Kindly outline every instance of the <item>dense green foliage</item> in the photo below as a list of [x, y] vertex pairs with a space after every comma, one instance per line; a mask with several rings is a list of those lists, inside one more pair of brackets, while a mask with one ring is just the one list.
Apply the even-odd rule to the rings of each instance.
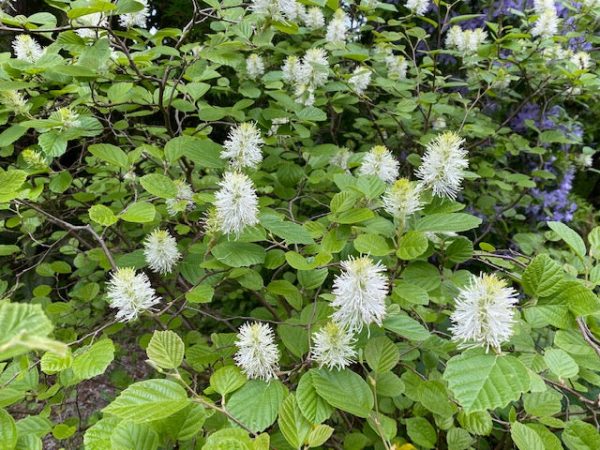
[[[219, 449], [447, 449], [596, 450], [600, 447], [600, 298], [600, 231], [594, 206], [587, 201], [600, 114], [598, 64], [600, 4], [561, 4], [561, 32], [545, 37], [532, 32], [539, 14], [532, 5], [492, 15], [495, 3], [433, 4], [425, 15], [414, 14], [402, 4], [301, 0], [303, 5], [320, 9], [329, 25], [344, 9], [347, 38], [333, 43], [326, 26], [308, 28], [301, 19], [262, 14], [237, 0], [154, 2], [145, 27], [123, 27], [122, 15], [140, 13], [145, 4], [132, 0], [48, 0], [36, 10], [20, 16], [4, 1], [0, 29], [11, 42], [18, 35], [32, 36], [44, 49], [27, 40], [0, 55], [0, 449], [83, 448], [91, 450]], [[457, 336], [457, 304], [472, 300], [474, 280], [507, 297], [510, 326], [506, 339], [462, 343]], [[348, 325], [345, 305], [364, 284], [344, 285], [348, 264], [379, 263], [379, 291], [385, 289], [385, 313]], [[443, 195], [425, 181], [425, 160], [454, 135], [465, 153], [456, 192]], [[259, 346], [280, 354], [277, 365], [256, 378], [240, 358], [240, 327], [247, 322], [269, 325], [276, 348]], [[315, 330], [337, 330], [336, 316], [348, 327], [354, 351], [343, 368], [321, 363], [315, 351]], [[233, 212], [222, 212], [219, 197], [231, 174], [256, 189], [259, 213], [242, 228], [226, 228], [231, 216], [252, 208], [252, 194]], [[255, 124], [259, 157], [252, 165], [225, 158], [228, 136], [242, 124]], [[180, 258], [163, 270], [148, 254], [149, 238], [159, 228], [175, 238]], [[375, 146], [386, 146], [399, 168], [389, 179], [366, 172], [365, 162]], [[447, 44], [452, 25], [485, 28], [485, 38], [469, 51]], [[282, 68], [289, 56], [301, 58], [317, 47], [327, 59], [290, 81]], [[393, 214], [387, 204], [394, 187], [416, 188], [420, 204], [407, 214]], [[125, 267], [148, 275], [124, 295], [114, 283]], [[128, 295], [148, 300], [133, 311], [122, 306]], [[501, 294], [475, 305], [481, 312]], [[570, 190], [576, 171], [580, 197]], [[362, 87], [356, 76], [371, 73]], [[85, 21], [100, 12], [102, 21]]]

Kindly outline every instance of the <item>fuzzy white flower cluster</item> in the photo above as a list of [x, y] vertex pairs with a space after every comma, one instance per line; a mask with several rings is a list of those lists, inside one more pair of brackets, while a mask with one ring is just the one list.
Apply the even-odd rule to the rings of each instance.
[[557, 12], [554, 0], [534, 0], [534, 10], [538, 17], [531, 32], [533, 36], [548, 37], [552, 37], [557, 33], [559, 21]]
[[294, 56], [289, 56], [284, 63], [282, 68], [283, 80], [294, 87], [296, 99], [297, 102], [308, 106], [313, 105], [315, 100], [315, 91], [326, 83], [329, 73], [329, 65], [326, 53], [323, 49], [318, 48], [314, 48], [306, 51], [305, 55], [301, 60]]
[[399, 55], [395, 55], [390, 52], [385, 58], [385, 61], [388, 73], [388, 77], [392, 80], [401, 80], [405, 79], [407, 74], [408, 64], [405, 57]]
[[371, 71], [364, 67], [359, 66], [355, 69], [353, 73], [349, 79], [349, 83], [353, 91], [358, 95], [362, 95], [368, 87], [370, 83], [371, 77]]
[[28, 111], [29, 106], [25, 97], [21, 92], [15, 90], [0, 92], [0, 102], [12, 108], [16, 114], [22, 114]]
[[261, 379], [265, 381], [275, 378], [280, 355], [278, 348], [274, 341], [274, 334], [272, 330], [268, 325], [257, 322], [252, 323], [245, 323], [240, 327], [235, 344], [238, 350], [234, 357], [236, 363], [246, 375], [249, 379]]
[[176, 239], [166, 230], [156, 229], [146, 237], [144, 244], [144, 255], [147, 263], [152, 271], [165, 275], [171, 272], [181, 257], [181, 254], [178, 249]]
[[325, 25], [325, 19], [321, 8], [315, 6], [309, 8], [302, 14], [302, 18], [307, 28], [313, 30], [322, 29]]
[[588, 70], [591, 66], [591, 58], [588, 52], [580, 51], [573, 54], [569, 59], [570, 62], [575, 65], [578, 70]]
[[251, 9], [257, 14], [279, 21], [294, 21], [298, 19], [304, 10], [304, 7], [295, 0], [253, 0], [252, 2]]
[[384, 210], [395, 218], [402, 220], [422, 209], [422, 203], [420, 197], [420, 188], [417, 184], [412, 182], [405, 178], [400, 178], [388, 187], [383, 197]]
[[349, 166], [349, 161], [352, 154], [346, 147], [342, 147], [338, 152], [331, 157], [329, 163], [334, 166], [338, 167], [344, 170], [347, 170]]
[[439, 135], [428, 144], [421, 164], [416, 174], [424, 186], [432, 189], [434, 195], [439, 196], [443, 196], [454, 199], [459, 191], [464, 177], [464, 172], [468, 165], [467, 152], [463, 147], [464, 139], [460, 138], [455, 132], [446, 132]]
[[252, 226], [258, 223], [258, 198], [252, 181], [244, 174], [240, 172], [231, 171], [226, 172], [222, 180], [219, 184], [220, 188], [215, 195], [216, 218], [221, 231], [226, 234], [234, 234], [238, 237], [246, 226]]
[[452, 26], [448, 32], [446, 38], [446, 45], [448, 48], [455, 49], [460, 52], [464, 56], [472, 55], [476, 54], [479, 48], [487, 40], [487, 32], [481, 28], [476, 28], [472, 30], [463, 30], [458, 26]]
[[54, 120], [60, 124], [55, 127], [63, 131], [75, 128], [82, 126], [81, 125], [80, 117], [78, 113], [69, 108], [60, 108], [50, 115], [50, 119]]
[[168, 214], [174, 216], [181, 212], [188, 211], [194, 208], [193, 191], [191, 186], [183, 180], [177, 180], [175, 183], [177, 187], [177, 195], [173, 198], [168, 198], [165, 202]]
[[44, 50], [40, 44], [35, 39], [28, 35], [22, 34], [15, 37], [12, 44], [16, 59], [31, 63], [35, 63], [44, 55]]
[[249, 77], [253, 80], [255, 80], [264, 74], [265, 70], [265, 67], [263, 59], [260, 55], [252, 54], [246, 60], [246, 70]]
[[104, 14], [100, 13], [94, 13], [76, 18], [73, 22], [76, 27], [83, 27], [74, 31], [82, 38], [96, 38], [98, 35], [98, 31], [95, 27], [106, 27], [108, 24], [108, 19]]
[[120, 321], [128, 321], [135, 320], [140, 313], [148, 309], [161, 301], [152, 287], [150, 281], [145, 273], [136, 273], [135, 269], [130, 267], [116, 269], [108, 283], [107, 296], [110, 306], [118, 310], [115, 317]]
[[345, 329], [351, 332], [359, 332], [364, 327], [374, 323], [380, 326], [386, 314], [385, 298], [388, 291], [388, 281], [384, 273], [387, 269], [378, 262], [374, 263], [368, 256], [356, 258], [351, 258], [341, 263], [343, 272], [334, 279], [333, 288], [334, 299], [331, 304], [335, 311], [330, 318]]
[[405, 7], [410, 10], [417, 15], [424, 15], [428, 10], [430, 6], [430, 0], [407, 0]]
[[357, 355], [355, 348], [354, 350], [355, 339], [353, 335], [345, 329], [334, 322], [329, 322], [312, 335], [313, 344], [311, 348], [311, 358], [318, 363], [319, 367], [326, 366], [329, 370], [338, 369], [342, 369], [354, 362]]
[[256, 127], [254, 123], [248, 122], [238, 125], [229, 132], [227, 139], [223, 144], [225, 149], [221, 154], [221, 158], [225, 159], [229, 159], [231, 167], [236, 170], [240, 170], [244, 168], [255, 168], [259, 165], [263, 158], [261, 149], [264, 142], [259, 131]]
[[326, 33], [326, 37], [327, 42], [336, 45], [340, 45], [345, 44], [347, 36], [348, 30], [349, 18], [342, 9], [338, 9], [334, 14], [333, 18], [328, 25]]
[[391, 183], [398, 177], [399, 171], [399, 163], [385, 146], [378, 145], [380, 146], [374, 146], [363, 158], [358, 171], [360, 175], [373, 175], [378, 177], [383, 181], [387, 183]]
[[144, 7], [139, 11], [119, 15], [119, 23], [122, 27], [127, 28], [137, 27], [146, 29], [147, 25], [147, 21], [150, 14], [148, 0], [136, 0], [136, 2], [141, 4]]
[[450, 318], [453, 324], [450, 328], [454, 340], [460, 343], [461, 347], [475, 347], [479, 346], [500, 351], [501, 345], [509, 340], [513, 333], [515, 305], [518, 301], [516, 291], [506, 286], [505, 282], [492, 274], [482, 274], [478, 277], [474, 276], [468, 286], [460, 290], [456, 302], [455, 309]]

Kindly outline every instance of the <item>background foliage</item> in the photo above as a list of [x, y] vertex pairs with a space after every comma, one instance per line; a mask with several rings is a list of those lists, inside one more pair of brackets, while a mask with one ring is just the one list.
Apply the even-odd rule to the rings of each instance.
[[[328, 23], [340, 6], [347, 12], [352, 29], [344, 46], [326, 42], [324, 29], [310, 30], [298, 23], [261, 17], [240, 1], [152, 1], [148, 29], [120, 27], [116, 16], [142, 8], [135, 0], [48, 0], [5, 3], [0, 26], [7, 47], [0, 57], [0, 203], [0, 448], [165, 449], [169, 448], [240, 449], [295, 448], [382, 449], [441, 448], [598, 449], [600, 377], [600, 264], [600, 228], [596, 228], [598, 195], [593, 164], [599, 124], [598, 35], [599, 6], [560, 2], [561, 32], [550, 39], [534, 38], [529, 31], [537, 16], [529, 2], [435, 2], [423, 17], [396, 3], [305, 0], [300, 3], [321, 8]], [[309, 356], [311, 332], [328, 321], [333, 278], [340, 273], [340, 262], [362, 254], [383, 262], [390, 282], [386, 320], [358, 334], [358, 362], [341, 371], [318, 368]], [[386, 145], [400, 163], [400, 175], [412, 179], [428, 143], [444, 129], [465, 137], [470, 166], [457, 201], [425, 195], [425, 207], [400, 229], [380, 205], [387, 184], [376, 177], [357, 174], [362, 156], [375, 145]], [[500, 353], [457, 348], [448, 330], [457, 292], [480, 272], [496, 273], [520, 292], [515, 333]], [[220, 156], [229, 130], [242, 122], [255, 122], [265, 141], [262, 165], [248, 172], [259, 194], [260, 222], [237, 237], [215, 233], [205, 222], [227, 163]], [[237, 328], [248, 319], [271, 324], [283, 357], [276, 381], [248, 380], [233, 362]], [[114, 268], [130, 266], [145, 271], [163, 301], [131, 323], [117, 322], [106, 300], [106, 284]], [[329, 77], [310, 107], [299, 103], [281, 78], [284, 59], [315, 47], [327, 49]], [[170, 276], [150, 273], [142, 250], [144, 238], [156, 228], [169, 229], [184, 257]], [[445, 37], [450, 25], [486, 28], [488, 41], [467, 57], [446, 48]], [[44, 56], [31, 64], [11, 55], [10, 41], [25, 32], [45, 46]], [[78, 36], [76, 18], [103, 11], [110, 20], [92, 39]], [[172, 216], [166, 209], [182, 180], [192, 185], [194, 208]], [[566, 61], [553, 63], [548, 52], [555, 46], [589, 53], [592, 65], [584, 69]], [[390, 79], [384, 59], [390, 51], [407, 59], [407, 77]], [[369, 88], [359, 95], [352, 91], [349, 78], [359, 65], [373, 72]], [[266, 73], [253, 79], [244, 62], [252, 53], [263, 57]], [[351, 152], [347, 168], [330, 163], [345, 148]], [[64, 110], [78, 113], [77, 126], [65, 127]]]

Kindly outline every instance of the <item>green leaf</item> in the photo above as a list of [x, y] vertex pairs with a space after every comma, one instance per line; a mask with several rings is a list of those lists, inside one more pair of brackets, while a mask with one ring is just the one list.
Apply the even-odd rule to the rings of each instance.
[[323, 121], [327, 120], [327, 116], [325, 112], [313, 106], [309, 106], [304, 108], [297, 113], [298, 119], [308, 121]]
[[452, 357], [448, 362], [443, 376], [455, 397], [467, 413], [505, 407], [509, 402], [518, 400], [523, 392], [529, 389], [529, 376], [526, 368], [517, 358], [507, 355], [496, 355], [483, 353], [480, 349], [467, 351], [457, 356]]
[[127, 170], [130, 164], [126, 153], [118, 147], [110, 144], [93, 144], [88, 147], [88, 149], [92, 155], [99, 159], [108, 163], [113, 166]]
[[561, 267], [546, 254], [542, 254], [535, 257], [528, 266], [524, 272], [522, 278], [522, 283], [526, 293], [531, 296], [544, 297], [550, 296], [558, 291], [561, 285], [564, 275]]
[[381, 373], [389, 371], [395, 367], [399, 360], [400, 356], [398, 348], [390, 339], [384, 336], [370, 338], [364, 350], [366, 360], [370, 367], [377, 373]]
[[562, 434], [562, 439], [569, 450], [596, 450], [600, 448], [600, 435], [594, 426], [585, 422], [578, 420], [569, 420], [567, 423]]
[[295, 309], [299, 311], [302, 309], [303, 300], [302, 295], [297, 287], [290, 282], [286, 280], [273, 280], [267, 287], [267, 291], [273, 294], [283, 296], [290, 305]]
[[155, 331], [150, 341], [146, 350], [149, 359], [160, 368], [167, 369], [174, 369], [180, 366], [183, 360], [185, 349], [184, 341], [173, 331], [167, 330], [165, 331]]
[[511, 438], [519, 450], [546, 450], [543, 441], [537, 433], [526, 425], [514, 421], [511, 425]]
[[59, 157], [63, 155], [66, 151], [67, 147], [67, 141], [65, 137], [55, 131], [50, 131], [39, 135], [38, 142], [43, 152], [46, 156], [53, 157]]
[[579, 256], [582, 258], [584, 258], [586, 254], [586, 247], [584, 242], [582, 238], [573, 230], [564, 224], [560, 222], [549, 221], [548, 225], [561, 239], [565, 241], [570, 248]]
[[319, 424], [314, 427], [309, 434], [307, 440], [309, 447], [318, 447], [322, 445], [330, 438], [334, 430], [331, 426]]
[[20, 252], [20, 250], [19, 246], [15, 245], [10, 245], [0, 244], [0, 256], [8, 256]]
[[135, 383], [126, 388], [113, 402], [103, 409], [104, 413], [111, 414], [126, 420], [137, 423], [147, 422], [164, 418], [169, 416], [186, 407], [189, 403], [185, 389], [178, 384], [172, 381], [164, 379], [153, 379]]
[[551, 371], [561, 379], [565, 380], [566, 379], [575, 377], [579, 372], [579, 367], [573, 358], [563, 350], [550, 348], [545, 351], [544, 356], [544, 360]]
[[307, 438], [312, 426], [302, 414], [297, 404], [296, 399], [294, 394], [289, 394], [280, 406], [278, 421], [279, 428], [286, 440], [293, 448], [300, 449]]
[[142, 201], [140, 202], [136, 202], [128, 206], [125, 212], [121, 213], [119, 217], [124, 220], [128, 222], [139, 223], [145, 223], [153, 221], [156, 214], [155, 208], [152, 204], [147, 202]]
[[111, 436], [111, 450], [129, 450], [133, 449], [138, 450], [154, 450], [158, 449], [159, 442], [158, 435], [153, 431], [149, 425], [129, 422], [121, 422], [115, 428]]
[[317, 393], [313, 380], [316, 375], [316, 369], [311, 369], [301, 377], [296, 391], [297, 403], [304, 416], [312, 423], [320, 423], [329, 418], [333, 411], [333, 408], [322, 398]]
[[243, 386], [247, 380], [238, 367], [229, 365], [231, 366], [225, 366], [218, 369], [210, 376], [210, 386], [218, 393], [224, 396], [235, 391]]
[[409, 231], [399, 240], [398, 245], [397, 255], [400, 259], [407, 260], [411, 260], [416, 258], [421, 255], [427, 250], [429, 242], [424, 233], [416, 231]]
[[374, 212], [370, 209], [366, 208], [355, 208], [340, 213], [335, 215], [330, 219], [333, 221], [342, 224], [351, 224], [363, 222], [367, 220], [371, 219], [375, 216]]
[[89, 210], [89, 215], [90, 219], [99, 224], [105, 226], [111, 226], [119, 220], [115, 215], [111, 209], [103, 205], [93, 205]]
[[451, 417], [456, 411], [456, 407], [450, 402], [448, 393], [443, 383], [434, 380], [430, 380], [419, 384], [417, 394], [418, 399], [425, 408], [442, 417]]
[[160, 174], [149, 174], [140, 178], [140, 183], [145, 190], [151, 194], [160, 198], [167, 199], [176, 197], [178, 192], [177, 185], [169, 178]]
[[382, 236], [375, 234], [361, 234], [354, 240], [353, 244], [356, 250], [361, 253], [370, 255], [375, 256], [384, 256], [388, 254], [392, 251], [387, 242]]
[[562, 395], [553, 389], [549, 389], [542, 392], [532, 392], [523, 396], [523, 402], [525, 410], [529, 415], [538, 417], [551, 416], [560, 412], [561, 406]]
[[185, 441], [193, 439], [200, 431], [208, 415], [204, 407], [196, 403], [192, 403], [185, 408], [165, 419], [161, 423], [161, 430], [174, 440]]
[[115, 348], [111, 340], [109, 339], [102, 339], [81, 353], [75, 356], [72, 366], [74, 374], [81, 379], [89, 379], [104, 373], [109, 364], [113, 361]]
[[[0, 303], [0, 361], [8, 359], [26, 352], [32, 349], [52, 349], [47, 347], [48, 342], [39, 339], [46, 337], [53, 330], [53, 325], [43, 312], [41, 305], [37, 304], [13, 303], [5, 303]], [[63, 344], [61, 354], [67, 351]]]
[[428, 232], [461, 232], [476, 228], [481, 224], [482, 220], [479, 218], [468, 214], [460, 213], [436, 213], [424, 217], [418, 221], [415, 227], [415, 231]]
[[233, 417], [234, 417], [255, 433], [263, 431], [273, 424], [277, 418], [278, 410], [286, 395], [286, 389], [282, 383], [277, 380], [268, 383], [257, 380], [251, 380], [233, 394], [230, 398], [227, 404], [227, 409]]
[[408, 316], [403, 314], [395, 314], [387, 316], [383, 323], [384, 328], [397, 334], [407, 339], [415, 341], [423, 341], [429, 338], [431, 335], [420, 323]]
[[434, 428], [424, 417], [412, 417], [406, 420], [407, 433], [411, 440], [418, 445], [427, 449], [434, 448], [437, 440], [437, 436]]
[[554, 300], [558, 303], [566, 306], [572, 311], [575, 316], [585, 316], [594, 314], [600, 311], [600, 300], [596, 294], [585, 286], [579, 281], [574, 280], [572, 281], [567, 281], [562, 284], [560, 289]]
[[183, 146], [184, 148], [184, 155], [192, 161], [198, 166], [207, 168], [220, 169], [224, 168], [226, 164], [225, 160], [221, 159], [220, 155], [222, 148], [220, 145], [207, 138], [203, 139], [187, 137]]
[[85, 450], [105, 450], [111, 447], [111, 437], [116, 427], [120, 421], [120, 419], [113, 417], [105, 417], [98, 421], [85, 432], [84, 439], [84, 444]]
[[17, 441], [18, 435], [16, 425], [14, 420], [10, 414], [3, 409], [0, 409], [0, 450], [10, 450], [15, 448]]
[[289, 244], [314, 244], [314, 241], [308, 231], [300, 225], [287, 221], [282, 220], [280, 217], [270, 214], [264, 214], [260, 216], [260, 222], [263, 227], [271, 232], [275, 235], [285, 240]]
[[188, 302], [196, 304], [201, 303], [210, 303], [214, 295], [214, 288], [207, 284], [201, 284], [196, 286], [186, 293], [185, 297]]
[[259, 245], [251, 243], [228, 241], [219, 244], [214, 247], [211, 252], [219, 261], [231, 267], [241, 267], [264, 263], [266, 255], [265, 250]]
[[71, 351], [68, 347], [66, 354], [62, 355], [51, 352], [47, 352], [42, 356], [41, 361], [41, 370], [45, 373], [51, 375], [57, 373], [70, 367], [73, 360]]
[[[312, 376], [313, 385], [318, 395], [324, 399], [333, 407], [350, 413], [356, 416], [365, 418], [369, 416], [374, 405], [374, 400], [373, 395], [366, 381], [354, 372], [346, 369], [339, 371], [329, 371], [321, 369], [314, 372]], [[351, 392], [351, 397], [347, 394]]]
[[0, 195], [8, 195], [17, 192], [21, 187], [26, 180], [27, 176], [27, 173], [21, 170], [13, 170], [1, 171], [0, 169]]

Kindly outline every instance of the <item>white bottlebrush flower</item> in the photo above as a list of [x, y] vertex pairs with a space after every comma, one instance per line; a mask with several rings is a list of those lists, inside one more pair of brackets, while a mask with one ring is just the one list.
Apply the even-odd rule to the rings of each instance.
[[69, 108], [61, 108], [56, 111], [50, 115], [50, 119], [60, 123], [60, 124], [55, 127], [64, 131], [71, 129], [80, 127], [81, 125], [80, 117], [78, 113]]
[[336, 166], [347, 171], [348, 167], [350, 158], [352, 154], [346, 147], [342, 147], [336, 154], [332, 156], [329, 162], [331, 165]]
[[423, 15], [426, 13], [430, 6], [430, 0], [407, 0], [406, 4], [406, 8], [407, 8], [417, 15]]
[[540, 13], [547, 9], [555, 8], [555, 0], [534, 0], [533, 5], [534, 10], [538, 13]]
[[388, 282], [384, 273], [387, 269], [379, 263], [374, 263], [368, 256], [358, 258], [351, 258], [341, 263], [343, 272], [335, 278], [333, 285], [333, 293], [335, 297], [331, 304], [335, 311], [331, 317], [334, 322], [352, 332], [362, 330], [363, 326], [373, 323], [381, 325], [386, 313], [385, 300], [388, 290]]
[[139, 3], [143, 5], [143, 9], [136, 12], [119, 15], [119, 24], [123, 27], [128, 28], [137, 27], [146, 29], [147, 25], [147, 20], [150, 15], [150, 12], [148, 4], [148, 0], [135, 0]]
[[301, 4], [295, 0], [279, 0], [279, 8], [281, 12], [286, 19], [290, 21], [295, 21], [304, 16], [305, 11], [305, 7]]
[[182, 180], [175, 181], [177, 188], [177, 193], [175, 198], [168, 198], [165, 202], [169, 215], [174, 216], [181, 212], [188, 211], [194, 208], [193, 193], [194, 195], [192, 188], [189, 184]]
[[570, 62], [576, 66], [578, 70], [586, 70], [590, 68], [591, 64], [591, 59], [588, 53], [583, 51], [579, 51], [570, 57]]
[[388, 73], [388, 77], [393, 80], [402, 80], [406, 78], [407, 71], [408, 67], [408, 63], [405, 57], [397, 55], [390, 54], [385, 57], [385, 61]]
[[385, 146], [374, 146], [363, 158], [358, 171], [360, 175], [373, 175], [378, 177], [386, 183], [391, 183], [398, 177], [399, 171], [399, 163]]
[[531, 32], [533, 36], [547, 37], [551, 37], [555, 35], [558, 31], [558, 25], [559, 19], [555, 8], [553, 7], [551, 8], [547, 8], [542, 11], [538, 12], [539, 16], [535, 22]]
[[275, 378], [280, 355], [278, 348], [274, 341], [274, 334], [271, 328], [266, 324], [256, 322], [252, 323], [246, 323], [241, 326], [237, 335], [237, 339], [235, 344], [238, 350], [234, 357], [236, 363], [246, 375], [249, 379], [262, 379], [265, 381]]
[[362, 95], [369, 85], [371, 78], [371, 71], [366, 68], [358, 66], [354, 71], [349, 80], [349, 84], [354, 92], [359, 95]]
[[417, 171], [417, 177], [421, 179], [423, 185], [432, 189], [435, 196], [443, 196], [454, 199], [460, 189], [465, 170], [468, 166], [467, 152], [462, 146], [465, 140], [460, 138], [455, 132], [446, 132], [438, 136], [427, 145], [426, 152], [422, 160], [422, 164]]
[[313, 342], [311, 350], [311, 358], [318, 363], [319, 367], [326, 366], [329, 370], [337, 369], [341, 370], [352, 363], [357, 354], [354, 348], [355, 339], [352, 334], [334, 322], [329, 322], [318, 331], [314, 333], [312, 338]]
[[297, 19], [302, 14], [304, 7], [295, 0], [252, 0], [251, 9], [256, 13], [266, 17], [270, 17], [274, 20], [282, 21], [286, 20], [293, 21]]
[[315, 100], [314, 96], [316, 89], [326, 83], [329, 73], [329, 65], [326, 53], [323, 49], [315, 48], [307, 50], [298, 68], [295, 77], [295, 89], [296, 101], [307, 106], [311, 106]]
[[471, 55], [476, 54], [479, 48], [487, 40], [487, 32], [481, 28], [477, 28], [473, 30], [463, 30], [458, 26], [452, 26], [448, 32], [446, 38], [446, 46], [451, 49], [454, 49], [460, 52], [464, 55]]
[[460, 343], [462, 347], [485, 347], [487, 351], [491, 347], [499, 352], [502, 343], [509, 340], [513, 333], [515, 305], [518, 301], [516, 291], [506, 286], [505, 282], [492, 274], [483, 274], [478, 277], [473, 276], [471, 283], [466, 287], [460, 290], [456, 299], [455, 309], [450, 318], [452, 325], [450, 329], [454, 340]]
[[440, 131], [446, 129], [447, 125], [445, 118], [441, 116], [435, 118], [432, 123], [432, 129], [436, 131]]
[[16, 59], [31, 63], [35, 63], [43, 56], [44, 50], [36, 40], [28, 35], [23, 34], [19, 35], [13, 40], [12, 45]]
[[144, 242], [144, 255], [147, 263], [152, 271], [165, 275], [171, 272], [178, 261], [182, 257], [177, 247], [177, 240], [166, 230], [155, 229], [151, 234], [147, 236]]
[[303, 20], [307, 28], [314, 30], [322, 28], [325, 26], [325, 21], [323, 13], [320, 7], [311, 7], [305, 12], [303, 16]]
[[28, 111], [29, 107], [26, 99], [23, 94], [16, 90], [11, 90], [0, 93], [0, 102], [3, 104], [12, 108], [16, 114], [22, 114]]
[[581, 2], [584, 7], [592, 9], [600, 6], [600, 0], [584, 0]]
[[157, 295], [145, 273], [136, 274], [135, 268], [126, 267], [124, 268], [118, 268], [113, 274], [108, 284], [107, 295], [110, 306], [119, 310], [115, 317], [120, 321], [130, 321], [136, 319], [140, 313], [159, 303], [161, 299]]
[[[100, 13], [94, 13], [76, 18], [73, 22], [76, 27], [84, 27], [79, 29], [75, 30], [77, 34], [83, 38], [96, 38], [98, 34], [98, 29], [94, 27], [105, 27], [108, 25], [108, 21], [104, 14]], [[90, 28], [84, 28], [86, 27], [92, 27]]]
[[420, 197], [420, 189], [418, 185], [405, 178], [400, 178], [388, 187], [383, 197], [384, 210], [394, 217], [403, 220], [407, 217], [422, 209], [422, 205]]
[[258, 198], [252, 182], [245, 174], [237, 172], [227, 172], [219, 184], [221, 188], [215, 195], [215, 200], [216, 214], [221, 231], [226, 234], [232, 233], [238, 236], [246, 226], [252, 226], [258, 223]]
[[338, 9], [334, 14], [333, 18], [328, 25], [326, 35], [326, 39], [329, 43], [336, 44], [345, 44], [348, 30], [348, 18], [342, 9]]
[[247, 167], [252, 168], [256, 168], [262, 160], [262, 153], [261, 148], [264, 142], [259, 131], [253, 123], [249, 122], [241, 124], [230, 130], [227, 139], [223, 144], [225, 149], [221, 154], [221, 158], [230, 160], [231, 166], [235, 169], [239, 169]]
[[288, 56], [285, 61], [281, 69], [283, 74], [282, 78], [285, 82], [289, 84], [293, 84], [299, 78], [298, 76], [301, 70], [301, 62], [298, 57], [294, 56]]
[[250, 78], [254, 80], [258, 78], [264, 74], [265, 70], [264, 61], [259, 55], [253, 54], [246, 59], [246, 70]]

